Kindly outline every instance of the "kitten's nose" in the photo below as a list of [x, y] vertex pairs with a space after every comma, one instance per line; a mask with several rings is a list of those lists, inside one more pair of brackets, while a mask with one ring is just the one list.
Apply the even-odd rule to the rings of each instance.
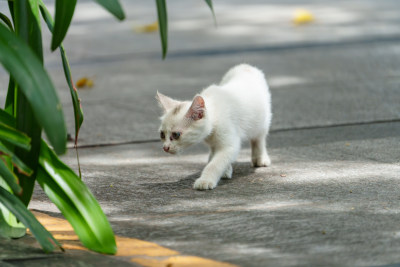
[[168, 145], [168, 147], [164, 146], [163, 149], [165, 152], [168, 152], [170, 148]]

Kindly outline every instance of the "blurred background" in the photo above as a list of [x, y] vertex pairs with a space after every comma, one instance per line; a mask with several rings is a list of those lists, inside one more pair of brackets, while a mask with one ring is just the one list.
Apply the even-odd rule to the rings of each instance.
[[[205, 1], [167, 0], [169, 35], [169, 50], [165, 61], [161, 59], [161, 47], [157, 24], [157, 9], [154, 1], [121, 1], [126, 15], [125, 21], [119, 22], [93, 1], [80, 0], [64, 43], [71, 66], [74, 81], [78, 83], [85, 119], [81, 131], [79, 144], [84, 145], [125, 142], [158, 139], [158, 118], [160, 112], [154, 99], [156, 90], [179, 99], [191, 99], [193, 95], [212, 83], [217, 83], [229, 68], [243, 62], [255, 65], [264, 71], [271, 87], [274, 117], [271, 129], [278, 130], [307, 127], [316, 127], [387, 120], [396, 120], [400, 118], [399, 91], [400, 79], [399, 62], [400, 42], [400, 2], [395, 0], [340, 0], [336, 1], [252, 0], [248, 1], [224, 0], [213, 0], [216, 22], [216, 26], [211, 12]], [[69, 92], [63, 74], [59, 52], [50, 53], [50, 49], [46, 49], [45, 62], [62, 99], [69, 129], [73, 133], [73, 115]], [[43, 25], [44, 46], [48, 48], [50, 44], [50, 35]], [[5, 85], [9, 77], [1, 70], [0, 81]], [[50, 10], [54, 13], [54, 1], [45, 1]], [[8, 10], [5, 1], [0, 3], [1, 10]], [[1, 90], [1, 101], [5, 96], [5, 90]]]
[[[313, 0], [304, 1], [288, 0], [277, 1], [273, 0], [252, 0], [248, 1], [218, 0], [213, 1], [217, 24], [215, 28], [212, 14], [203, 0], [190, 1], [176, 0], [167, 2], [169, 25], [169, 50], [170, 56], [184, 52], [196, 52], [211, 49], [249, 49], [269, 45], [281, 45], [316, 42], [335, 42], [355, 40], [367, 38], [386, 38], [400, 35], [398, 7], [399, 3], [395, 0], [384, 0], [380, 1], [366, 0], [341, 0], [335, 1]], [[120, 23], [93, 1], [85, 0], [79, 0], [71, 28], [65, 43], [66, 47], [75, 46], [68, 52], [71, 62], [97, 58], [103, 58], [126, 55], [133, 57], [143, 53], [153, 53], [156, 57], [160, 50], [159, 37], [156, 28], [149, 28], [140, 35], [140, 27], [151, 24], [157, 21], [157, 11], [154, 1], [121, 1], [126, 14], [126, 20]], [[314, 21], [303, 20], [303, 25], [297, 16], [301, 10], [309, 11]], [[53, 1], [45, 1], [50, 8]]]

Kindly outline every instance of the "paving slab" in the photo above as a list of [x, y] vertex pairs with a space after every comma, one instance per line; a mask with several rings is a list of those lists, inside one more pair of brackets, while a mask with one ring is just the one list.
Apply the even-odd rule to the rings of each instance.
[[[251, 51], [235, 53], [228, 55], [189, 56], [172, 58], [164, 62], [157, 60], [139, 60], [133, 65], [134, 58], [99, 64], [90, 63], [74, 66], [73, 71], [75, 78], [84, 72], [87, 77], [94, 77], [95, 83], [94, 88], [80, 90], [85, 119], [80, 135], [79, 144], [87, 145], [158, 139], [158, 132], [160, 111], [154, 97], [157, 90], [178, 99], [190, 99], [204, 88], [213, 83], [217, 83], [229, 68], [241, 62], [247, 62], [260, 68], [265, 72], [271, 88], [274, 119], [272, 125], [272, 130], [363, 122], [400, 119], [400, 103], [399, 85], [400, 81], [399, 64], [400, 45], [396, 43], [371, 44], [325, 47], [283, 49], [279, 51]], [[69, 130], [73, 134], [74, 123], [69, 94], [62, 77], [62, 70], [59, 70], [58, 87], [63, 89], [63, 99]]]
[[[195, 51], [204, 49], [231, 48], [277, 44], [283, 44], [311, 42], [342, 41], [378, 37], [399, 36], [397, 9], [400, 4], [395, 0], [382, 0], [378, 2], [371, 0], [355, 0], [351, 1], [341, 0], [333, 2], [326, 0], [286, 0], [282, 1], [264, 0], [239, 1], [225, 0], [214, 1], [214, 8], [217, 20], [217, 27], [215, 27], [211, 13], [204, 1], [196, 2], [181, 0], [167, 2], [169, 23], [169, 52], [190, 51]], [[65, 41], [65, 46], [70, 48], [70, 60], [83, 62], [95, 58], [107, 58], [115, 56], [149, 53], [157, 53], [157, 58], [161, 58], [161, 51], [158, 32], [143, 34], [134, 31], [135, 27], [155, 22], [157, 18], [155, 2], [143, 0], [137, 1], [121, 1], [126, 14], [126, 20], [120, 23], [91, 0], [83, 0], [78, 2], [76, 11], [69, 31]], [[308, 9], [315, 17], [314, 23], [302, 26], [296, 26], [292, 22], [296, 9]], [[54, 10], [54, 1], [46, 0], [49, 10]]]
[[[233, 166], [233, 179], [222, 180], [217, 188], [211, 191], [197, 191], [192, 189], [192, 185], [207, 161], [207, 149], [201, 145], [194, 147], [181, 156], [171, 156], [161, 151], [161, 143], [153, 143], [81, 149], [80, 154], [83, 179], [95, 195], [108, 216], [113, 228], [118, 235], [137, 238], [157, 243], [180, 252], [244, 266], [373, 266], [400, 262], [399, 215], [399, 142], [400, 122], [278, 132], [272, 133], [269, 138], [269, 152], [273, 163], [271, 167], [254, 169], [250, 165], [250, 151], [246, 143], [237, 162]], [[50, 203], [39, 188], [36, 192], [30, 206], [56, 216], [61, 215]], [[73, 149], [63, 158], [70, 166], [77, 167]]]
[[[140, 34], [134, 32], [133, 27], [156, 20], [156, 10], [153, 1], [121, 1], [127, 13], [127, 20], [119, 23], [92, 1], [80, 1], [65, 43], [75, 81], [83, 77], [94, 79], [94, 88], [80, 91], [85, 118], [80, 135], [79, 145], [89, 145], [149, 140], [158, 138], [157, 132], [159, 111], [154, 101], [155, 90], [159, 90], [178, 98], [188, 99], [205, 87], [220, 80], [222, 76], [230, 67], [243, 62], [253, 64], [264, 70], [271, 86], [274, 117], [272, 130], [382, 120], [396, 120], [400, 118], [398, 89], [399, 79], [399, 28], [395, 10], [399, 4], [396, 0], [372, 1], [285, 1], [222, 1], [214, 3], [219, 27], [214, 27], [210, 11], [203, 1], [195, 4], [180, 0], [168, 3], [170, 17], [170, 53], [165, 62], [160, 61], [160, 46], [158, 33]], [[50, 37], [48, 32], [43, 29], [46, 64], [64, 105], [69, 133], [74, 134], [74, 122], [68, 89], [64, 77], [58, 52], [50, 53], [48, 48]], [[303, 26], [294, 26], [291, 20], [297, 8], [307, 8], [316, 15], [316, 22]], [[5, 84], [8, 78], [2, 70], [0, 81]], [[0, 101], [4, 102], [5, 90], [0, 91]], [[54, 1], [46, 1], [50, 9], [54, 9]], [[0, 3], [0, 9], [6, 13], [6, 3]]]
[[35, 238], [30, 235], [19, 239], [11, 240], [13, 239], [0, 238], [0, 266], [9, 267], [15, 266], [46, 267], [64, 266], [67, 267], [78, 267], [87, 266], [93, 267], [97, 266], [104, 267], [115, 265], [116, 266], [141, 266], [136, 264], [123, 261], [123, 260], [92, 252], [77, 250], [68, 250], [65, 252], [56, 252], [48, 254], [44, 253], [38, 244]]

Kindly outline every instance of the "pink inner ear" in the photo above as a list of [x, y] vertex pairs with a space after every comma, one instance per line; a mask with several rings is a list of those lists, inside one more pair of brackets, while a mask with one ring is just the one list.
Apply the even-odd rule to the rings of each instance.
[[205, 105], [204, 99], [200, 96], [196, 96], [193, 101], [191, 106], [188, 111], [186, 115], [186, 117], [190, 118], [194, 120], [198, 120], [203, 118], [204, 117]]

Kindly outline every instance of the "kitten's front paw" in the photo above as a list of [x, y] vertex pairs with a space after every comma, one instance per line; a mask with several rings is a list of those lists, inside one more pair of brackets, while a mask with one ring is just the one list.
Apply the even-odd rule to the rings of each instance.
[[215, 188], [217, 186], [217, 182], [213, 180], [202, 178], [198, 178], [195, 182], [193, 186], [194, 189], [201, 190], [207, 190]]
[[261, 157], [253, 159], [252, 158], [253, 167], [267, 167], [271, 165], [271, 161], [269, 157], [270, 156], [263, 156], [265, 157]]

